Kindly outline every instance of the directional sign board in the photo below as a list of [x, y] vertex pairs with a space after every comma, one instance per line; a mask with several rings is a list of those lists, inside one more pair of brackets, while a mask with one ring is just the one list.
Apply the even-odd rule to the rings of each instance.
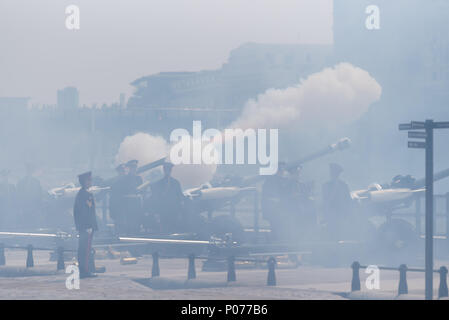
[[449, 122], [434, 122], [433, 127], [436, 128], [449, 128]]
[[425, 142], [415, 141], [409, 141], [408, 144], [408, 148], [426, 148], [426, 144]]
[[414, 129], [425, 129], [425, 124], [424, 122], [412, 121], [411, 124], [411, 128]]
[[411, 138], [425, 139], [427, 136], [426, 132], [418, 131], [409, 131], [408, 133], [408, 137]]
[[412, 128], [411, 124], [409, 123], [405, 123], [407, 124], [399, 124], [399, 130], [411, 130]]

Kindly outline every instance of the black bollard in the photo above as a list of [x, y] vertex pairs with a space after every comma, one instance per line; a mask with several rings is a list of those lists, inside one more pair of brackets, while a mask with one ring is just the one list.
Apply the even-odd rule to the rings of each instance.
[[270, 286], [276, 286], [276, 282], [275, 269], [276, 261], [274, 257], [270, 257], [268, 260], [267, 265], [268, 263], [268, 270], [267, 285]]
[[235, 263], [235, 258], [232, 256], [228, 258], [228, 266], [227, 281], [230, 282], [236, 281]]
[[33, 247], [31, 244], [27, 246], [27, 255], [26, 266], [27, 268], [32, 267], [34, 267], [33, 251]]
[[446, 267], [442, 266], [439, 270], [440, 278], [440, 283], [439, 287], [438, 296], [440, 298], [444, 297], [448, 297], [448, 293], [447, 278], [448, 269]]
[[6, 261], [4, 249], [4, 244], [2, 243], [0, 243], [0, 266], [7, 264], [6, 263]]
[[359, 274], [360, 265], [358, 261], [355, 261], [351, 266], [351, 267], [353, 271], [351, 286], [351, 291], [360, 291], [361, 289], [360, 279]]
[[195, 263], [195, 258], [194, 254], [190, 254], [188, 258], [189, 262], [188, 267], [188, 279], [194, 279], [196, 278]]
[[408, 288], [406, 276], [407, 268], [408, 267], [404, 264], [403, 264], [399, 266], [400, 277], [398, 291], [398, 295], [404, 294], [408, 294]]
[[58, 247], [57, 250], [57, 270], [63, 270], [65, 269], [64, 256], [64, 248], [62, 247]]
[[152, 270], [152, 277], [155, 277], [160, 275], [159, 262], [159, 256], [157, 252], [156, 252], [152, 254], [153, 261]]

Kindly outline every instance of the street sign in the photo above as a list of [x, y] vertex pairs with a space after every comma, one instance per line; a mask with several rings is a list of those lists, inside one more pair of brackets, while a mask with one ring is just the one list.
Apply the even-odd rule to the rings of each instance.
[[427, 135], [426, 132], [418, 131], [409, 131], [408, 134], [408, 138], [412, 138], [425, 139]]
[[425, 129], [425, 124], [424, 122], [412, 121], [411, 124], [412, 129]]
[[426, 148], [426, 144], [425, 142], [415, 141], [409, 141], [408, 144], [408, 148]]
[[409, 123], [405, 124], [399, 124], [399, 130], [411, 130], [412, 128], [411, 124]]
[[413, 121], [409, 124], [399, 124], [399, 130], [416, 130], [425, 129], [425, 132], [409, 131], [408, 134], [409, 138], [425, 139], [425, 141], [408, 141], [408, 148], [425, 148], [425, 208], [426, 206], [425, 215], [425, 300], [433, 300], [433, 291], [434, 255], [433, 251], [434, 217], [434, 196], [433, 192], [434, 178], [434, 174], [433, 170], [434, 166], [433, 153], [434, 153], [433, 132], [435, 128], [449, 128], [449, 122], [435, 122], [432, 120], [427, 120], [424, 122]]
[[433, 123], [434, 128], [449, 128], [449, 122], [434, 122], [434, 125]]

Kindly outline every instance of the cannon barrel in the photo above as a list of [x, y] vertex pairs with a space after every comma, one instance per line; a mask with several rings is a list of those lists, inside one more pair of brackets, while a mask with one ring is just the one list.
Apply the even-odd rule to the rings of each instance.
[[[449, 177], [449, 168], [444, 170], [434, 173], [434, 182], [435, 182], [442, 179]], [[421, 178], [421, 179], [416, 180], [415, 184], [415, 188], [420, 188], [425, 187], [425, 178]]]
[[140, 174], [144, 172], [152, 169], [163, 164], [164, 163], [166, 158], [165, 157], [160, 159], [142, 166], [137, 169], [137, 174]]
[[351, 141], [349, 138], [343, 138], [338, 141], [317, 152], [311, 154], [307, 156], [295, 161], [287, 166], [287, 169], [290, 170], [303, 164], [310, 161], [314, 160], [323, 156], [334, 152], [338, 150], [343, 150], [349, 148]]
[[[343, 138], [338, 141], [317, 152], [311, 154], [307, 156], [293, 162], [287, 165], [287, 170], [291, 170], [297, 167], [302, 164], [313, 160], [334, 152], [338, 150], [343, 150], [350, 147], [351, 141], [349, 138]], [[238, 186], [242, 187], [246, 187], [257, 183], [264, 180], [265, 176], [256, 175], [249, 177], [245, 178], [243, 182]]]
[[[137, 174], [140, 174], [144, 172], [152, 169], [163, 164], [164, 163], [166, 158], [162, 158], [153, 162], [149, 163], [137, 168]], [[106, 180], [102, 183], [102, 186], [106, 187], [110, 187], [114, 182], [117, 178], [117, 176], [115, 176]]]

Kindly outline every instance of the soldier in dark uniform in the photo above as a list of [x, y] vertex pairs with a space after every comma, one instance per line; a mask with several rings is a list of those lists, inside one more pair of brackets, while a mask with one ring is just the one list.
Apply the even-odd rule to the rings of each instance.
[[88, 191], [92, 184], [92, 177], [91, 172], [87, 172], [78, 176], [81, 187], [76, 197], [74, 207], [74, 217], [76, 229], [79, 233], [78, 261], [80, 272], [80, 277], [82, 278], [95, 276], [93, 272], [96, 270], [91, 270], [90, 266], [92, 266], [91, 248], [93, 233], [98, 230], [96, 218], [95, 202], [93, 194]]
[[184, 195], [182, 192], [181, 186], [178, 180], [174, 179], [171, 175], [172, 169], [174, 165], [169, 162], [163, 164], [164, 177], [151, 185], [152, 198], [152, 202], [154, 206], [154, 210], [159, 216], [161, 227], [161, 231], [166, 232], [174, 232], [179, 231], [182, 226], [183, 217], [181, 213], [184, 205]]
[[287, 209], [286, 214], [286, 221], [284, 221], [286, 236], [288, 239], [293, 240], [310, 238], [312, 232], [314, 232], [314, 228], [316, 225], [316, 215], [311, 185], [306, 183], [302, 180], [302, 166], [297, 166], [290, 169], [286, 185], [285, 196], [284, 194]]
[[344, 237], [348, 237], [348, 233], [351, 229], [351, 226], [353, 210], [352, 201], [348, 185], [340, 179], [340, 175], [343, 171], [343, 169], [340, 165], [333, 163], [329, 164], [330, 176], [330, 180], [322, 186], [323, 206], [323, 215], [327, 225], [327, 229], [331, 237], [340, 240]]
[[269, 221], [271, 230], [271, 236], [272, 240], [282, 240], [284, 232], [284, 221], [286, 221], [286, 216], [288, 216], [288, 204], [287, 190], [289, 186], [287, 177], [286, 164], [285, 162], [279, 162], [278, 166], [278, 170], [275, 175], [267, 176], [262, 188], [262, 213], [264, 218]]
[[138, 160], [129, 160], [125, 165], [125, 166], [129, 172], [124, 176], [122, 186], [124, 211], [122, 212], [123, 226], [124, 232], [128, 234], [135, 234], [140, 231], [140, 226], [142, 222], [142, 200], [141, 196], [137, 193], [137, 187], [143, 184], [143, 180], [137, 173], [138, 164]]

